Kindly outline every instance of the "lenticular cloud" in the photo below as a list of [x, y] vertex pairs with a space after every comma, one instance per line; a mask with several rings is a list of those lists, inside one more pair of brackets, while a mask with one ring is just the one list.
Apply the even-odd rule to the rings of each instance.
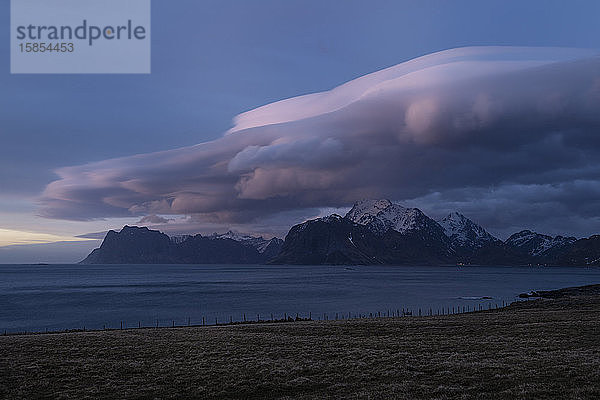
[[[360, 198], [386, 197], [398, 200], [407, 200], [447, 192], [475, 201], [489, 188], [517, 187], [522, 191], [533, 185], [560, 185], [575, 179], [591, 182], [591, 190], [596, 196], [600, 174], [600, 58], [594, 50], [545, 48], [477, 47], [453, 49], [425, 56], [361, 77], [328, 91], [289, 99], [266, 105], [236, 116], [234, 127], [217, 140], [179, 149], [116, 159], [59, 169], [59, 179], [47, 186], [41, 198], [42, 214], [50, 218], [79, 219], [137, 215], [172, 214], [198, 215], [213, 222], [241, 223], [282, 211], [311, 207], [344, 206]], [[563, 202], [578, 201], [566, 195]], [[526, 204], [534, 203], [536, 191]]]

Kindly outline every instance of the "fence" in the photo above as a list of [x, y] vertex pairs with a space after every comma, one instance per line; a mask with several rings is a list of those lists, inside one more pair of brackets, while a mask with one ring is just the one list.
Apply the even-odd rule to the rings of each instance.
[[[370, 319], [416, 317], [428, 317], [461, 314], [495, 310], [505, 307], [512, 304], [502, 300], [502, 303], [496, 302], [479, 303], [474, 305], [458, 305], [439, 307], [404, 308], [388, 309], [382, 311], [368, 312], [355, 312], [319, 313], [313, 318], [312, 312], [291, 314], [285, 313], [278, 315], [273, 313], [263, 316], [268, 318], [261, 319], [261, 314], [252, 314], [252, 318], [249, 318], [250, 314], [243, 313], [239, 319], [234, 320], [233, 315], [221, 320], [216, 316], [210, 320], [204, 316], [197, 320], [192, 321], [191, 317], [187, 317], [183, 324], [179, 323], [176, 319], [162, 320], [156, 319], [152, 325], [144, 324], [139, 320], [129, 327], [126, 320], [120, 321], [115, 327], [105, 323], [101, 329], [93, 329], [89, 330], [85, 327], [73, 329], [34, 331], [9, 332], [4, 329], [4, 336], [13, 335], [44, 334], [74, 332], [105, 331], [111, 331], [133, 329], [149, 329], [212, 326], [226, 326], [265, 323], [284, 323], [306, 321], [318, 321]], [[517, 299], [517, 302], [529, 300]]]

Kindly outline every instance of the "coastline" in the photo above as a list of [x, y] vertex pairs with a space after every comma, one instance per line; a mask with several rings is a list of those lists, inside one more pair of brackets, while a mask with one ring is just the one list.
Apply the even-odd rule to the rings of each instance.
[[600, 397], [600, 345], [596, 337], [600, 328], [600, 296], [587, 290], [562, 290], [549, 292], [557, 297], [515, 303], [505, 308], [462, 314], [426, 317], [368, 319], [336, 321], [307, 321], [290, 323], [104, 331], [0, 337], [0, 398], [80, 398], [88, 396], [96, 398], [221, 398], [418, 398], [427, 399], [450, 398], [537, 398], [535, 399]]

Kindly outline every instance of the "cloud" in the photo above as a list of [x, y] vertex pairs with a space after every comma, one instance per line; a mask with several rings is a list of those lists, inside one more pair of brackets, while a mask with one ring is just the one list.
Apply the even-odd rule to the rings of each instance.
[[[504, 195], [517, 209], [526, 209], [533, 204], [546, 204], [548, 193], [538, 188], [551, 188], [556, 203], [577, 217], [598, 209], [586, 200], [595, 195], [600, 169], [600, 57], [592, 50], [553, 48], [478, 47], [449, 50], [425, 56], [359, 78], [329, 91], [288, 99], [251, 110], [236, 117], [234, 127], [216, 140], [189, 147], [110, 160], [58, 169], [59, 179], [47, 186], [40, 200], [43, 217], [80, 220], [152, 214], [187, 215], [210, 223], [243, 224], [297, 210], [307, 210], [322, 207], [344, 207], [360, 198], [386, 197], [401, 201], [438, 197], [440, 208], [456, 203], [448, 199], [461, 193], [463, 207], [493, 200], [498, 194], [516, 190], [519, 196]], [[577, 196], [569, 196], [573, 180], [590, 184], [577, 184]], [[504, 224], [519, 223], [518, 215], [510, 214]]]
[[148, 215], [141, 218], [136, 224], [145, 225], [167, 224], [168, 223], [174, 219], [169, 219], [159, 216], [155, 214], [151, 214], [153, 215]]
[[493, 188], [467, 187], [432, 193], [425, 196], [408, 201], [407, 205], [419, 207], [433, 218], [439, 218], [459, 209], [463, 214], [479, 223], [500, 239], [505, 239], [512, 234], [523, 229], [529, 229], [551, 235], [572, 235], [587, 236], [599, 233], [600, 213], [600, 181], [575, 180], [556, 184], [508, 184]]
[[108, 231], [104, 231], [100, 232], [96, 232], [88, 233], [76, 236], [77, 238], [92, 239], [104, 239]]

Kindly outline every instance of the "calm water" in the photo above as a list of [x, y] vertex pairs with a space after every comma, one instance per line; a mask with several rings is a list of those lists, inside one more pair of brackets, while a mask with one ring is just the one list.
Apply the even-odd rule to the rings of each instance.
[[[534, 289], [552, 289], [600, 282], [600, 268], [478, 267], [458, 267], [302, 266], [173, 265], [97, 265], [93, 266], [65, 265], [36, 266], [24, 265], [0, 265], [0, 328], [2, 332], [55, 330], [85, 328], [119, 327], [121, 320], [130, 327], [155, 325], [158, 319], [160, 326], [175, 324], [200, 323], [205, 316], [207, 322], [241, 320], [244, 312], [249, 319], [261, 318], [282, 317], [284, 313], [305, 316], [311, 311], [313, 319], [322, 318], [325, 312], [330, 320], [338, 314], [374, 313], [405, 308], [427, 312], [441, 307], [464, 306], [470, 307], [514, 301], [517, 294]], [[489, 296], [492, 300], [480, 299]]]

